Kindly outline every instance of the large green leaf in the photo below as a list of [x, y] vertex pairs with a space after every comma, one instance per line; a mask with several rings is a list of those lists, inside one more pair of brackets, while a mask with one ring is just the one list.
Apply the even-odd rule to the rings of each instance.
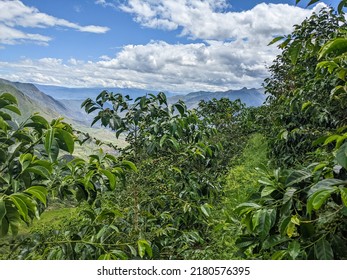
[[103, 169], [101, 169], [100, 172], [105, 175], [108, 179], [110, 188], [112, 190], [114, 190], [116, 185], [116, 176], [114, 174], [107, 170]]
[[301, 182], [308, 178], [309, 178], [313, 175], [312, 174], [306, 171], [302, 170], [295, 170], [287, 177], [286, 182], [286, 186], [288, 187]]
[[47, 178], [45, 179], [49, 179], [50, 177], [50, 171], [46, 168], [42, 166], [36, 165], [38, 166], [33, 166], [26, 168], [26, 172], [34, 173], [41, 176], [42, 177]]
[[152, 249], [150, 245], [147, 240], [145, 240], [141, 239], [143, 240], [138, 240], [137, 245], [138, 243], [138, 252], [140, 257], [143, 258], [146, 252], [149, 257], [152, 257], [153, 253], [152, 254]]
[[23, 191], [26, 193], [30, 194], [36, 198], [40, 201], [46, 206], [47, 200], [47, 196], [48, 192], [46, 188], [42, 186], [33, 186]]
[[324, 56], [328, 54], [332, 53], [336, 56], [343, 54], [347, 52], [347, 38], [335, 38], [324, 45], [321, 49], [319, 53], [319, 58], [317, 59], [321, 59]]
[[311, 214], [312, 210], [319, 210], [323, 204], [324, 204], [331, 195], [333, 193], [337, 191], [339, 189], [336, 187], [328, 187], [328, 186], [323, 189], [320, 189], [310, 196], [307, 202], [307, 213], [310, 214]]
[[298, 241], [296, 240], [295, 240], [291, 242], [288, 247], [288, 252], [290, 256], [294, 259], [296, 259], [300, 253], [300, 245]]
[[333, 251], [331, 246], [329, 242], [324, 238], [321, 238], [314, 246], [314, 251], [316, 259], [321, 260], [332, 260], [334, 257]]
[[54, 135], [58, 140], [59, 138], [59, 146], [61, 149], [66, 151], [72, 154], [74, 150], [74, 138], [72, 134], [65, 130], [58, 128], [57, 128]]
[[21, 196], [22, 195], [17, 194], [13, 194], [8, 198], [12, 201], [16, 207], [19, 213], [23, 218], [24, 221], [28, 221], [29, 220], [28, 213], [28, 208], [25, 202]]
[[276, 219], [276, 210], [274, 209], [260, 209], [255, 212], [252, 218], [253, 227], [253, 231], [254, 230], [258, 232], [261, 239], [265, 239], [265, 238], [269, 233], [270, 230], [274, 224]]
[[138, 172], [138, 170], [136, 166], [133, 162], [127, 160], [123, 160], [122, 162], [122, 166], [123, 166], [129, 169], [135, 171], [133, 172]]
[[0, 99], [6, 100], [10, 102], [10, 104], [14, 104], [18, 105], [18, 103], [16, 97], [9, 93], [3, 93], [0, 95]]

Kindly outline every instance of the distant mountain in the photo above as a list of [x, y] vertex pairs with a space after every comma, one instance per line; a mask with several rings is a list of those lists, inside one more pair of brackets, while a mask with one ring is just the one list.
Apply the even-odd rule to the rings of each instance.
[[65, 122], [72, 124], [74, 128], [90, 134], [99, 139], [106, 141], [116, 143], [123, 146], [126, 144], [123, 140], [116, 139], [115, 134], [109, 130], [99, 127], [96, 124], [92, 129], [90, 126], [94, 116], [86, 114], [80, 107], [82, 101], [78, 100], [57, 100], [38, 89], [35, 85], [28, 83], [11, 82], [0, 78], [0, 94], [7, 92], [15, 96], [17, 99], [20, 110], [22, 114], [21, 116], [16, 115], [14, 119], [21, 121], [26, 120], [31, 115], [36, 112], [49, 120], [56, 118], [63, 117]]
[[[34, 84], [38, 89], [54, 98], [54, 99], [59, 100], [63, 99], [66, 100], [84, 100], [88, 98], [94, 99], [104, 90], [115, 93], [120, 93], [124, 95], [128, 95], [135, 100], [138, 97], [143, 96], [149, 93], [157, 94], [160, 91], [153, 91], [141, 89], [133, 88], [72, 88], [46, 85]], [[164, 92], [168, 96], [172, 96], [175, 94], [168, 92], [170, 93]]]
[[264, 89], [260, 88], [259, 90], [254, 88], [248, 89], [245, 87], [239, 90], [234, 90], [211, 92], [203, 91], [193, 92], [186, 95], [179, 95], [168, 98], [169, 102], [173, 103], [178, 101], [180, 99], [185, 102], [188, 108], [193, 108], [198, 106], [198, 104], [201, 100], [208, 101], [214, 98], [219, 99], [224, 98], [228, 98], [233, 101], [239, 99], [248, 106], [255, 106], [253, 107], [261, 106], [265, 102], [266, 96], [264, 93]]

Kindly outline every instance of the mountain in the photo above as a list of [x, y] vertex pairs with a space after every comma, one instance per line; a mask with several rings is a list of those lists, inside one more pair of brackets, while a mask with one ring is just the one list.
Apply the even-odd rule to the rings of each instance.
[[13, 94], [17, 99], [19, 108], [22, 114], [21, 116], [15, 115], [15, 119], [20, 122], [26, 120], [31, 115], [36, 112], [50, 121], [55, 118], [63, 117], [65, 122], [72, 124], [74, 128], [107, 142], [111, 142], [120, 146], [126, 146], [124, 139], [116, 139], [115, 134], [110, 130], [95, 126], [91, 129], [90, 125], [93, 119], [93, 116], [86, 113], [80, 107], [82, 101], [78, 100], [57, 100], [38, 89], [35, 85], [28, 83], [11, 82], [0, 78], [0, 94], [7, 92]]
[[[157, 91], [153, 91], [141, 89], [133, 88], [72, 88], [46, 85], [34, 84], [37, 88], [46, 94], [50, 95], [52, 97], [57, 100], [84, 100], [88, 98], [94, 99], [104, 90], [115, 93], [120, 93], [124, 95], [128, 95], [135, 100], [138, 97], [143, 96], [149, 93], [157, 94]], [[168, 92], [164, 92], [168, 96], [172, 96], [175, 94]]]
[[214, 98], [219, 99], [224, 98], [228, 98], [233, 101], [239, 99], [249, 107], [254, 106], [254, 107], [261, 106], [265, 102], [266, 96], [263, 88], [257, 89], [254, 88], [248, 89], [245, 87], [239, 90], [234, 90], [211, 92], [203, 91], [193, 92], [186, 95], [179, 95], [172, 97], [168, 98], [169, 102], [172, 103], [177, 102], [179, 99], [185, 102], [188, 108], [194, 108], [198, 106], [198, 104], [201, 100], [208, 101]]

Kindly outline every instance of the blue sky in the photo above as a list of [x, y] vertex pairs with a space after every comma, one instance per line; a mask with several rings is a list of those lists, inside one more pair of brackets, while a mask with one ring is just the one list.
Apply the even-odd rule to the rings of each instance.
[[303, 1], [299, 6], [295, 6], [295, 1], [269, 1], [195, 0], [24, 0], [0, 0], [0, 77], [14, 81], [28, 82], [73, 87], [131, 87], [162, 91], [187, 92], [198, 90], [219, 90], [236, 89], [242, 87], [259, 87], [267, 74], [266, 65], [270, 65], [278, 51], [275, 46], [270, 47], [266, 45], [273, 36], [291, 33], [293, 24], [299, 23], [314, 11], [318, 11], [324, 4], [336, 6], [339, 1], [322, 1], [317, 5], [305, 7], [309, 1]]

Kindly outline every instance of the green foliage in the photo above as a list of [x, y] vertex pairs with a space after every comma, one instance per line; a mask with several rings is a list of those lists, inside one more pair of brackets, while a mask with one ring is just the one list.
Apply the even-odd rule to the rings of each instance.
[[[276, 59], [270, 69], [271, 76], [265, 80], [265, 89], [270, 95], [269, 100], [269, 115], [265, 116], [273, 126], [269, 133], [272, 158], [275, 164], [290, 166], [303, 163], [311, 157], [316, 148], [312, 145], [313, 141], [323, 135], [328, 131], [333, 131], [340, 126], [346, 117], [344, 108], [345, 104], [345, 99], [329, 98], [331, 90], [341, 83], [338, 78], [326, 71], [316, 71], [318, 61], [325, 51], [323, 46], [331, 40], [340, 37], [343, 33], [343, 29], [346, 24], [344, 16], [337, 14], [331, 9], [324, 9], [318, 14], [314, 14], [299, 25], [295, 26], [293, 33], [287, 36], [284, 42], [278, 46], [284, 51]], [[330, 67], [331, 71], [333, 66], [325, 64], [326, 67]]]
[[[71, 127], [60, 120], [55, 120], [50, 124], [44, 118], [37, 115], [33, 115], [21, 124], [17, 124], [7, 112], [10, 111], [20, 115], [16, 99], [11, 95], [3, 92], [0, 96], [0, 194], [0, 212], [0, 229], [2, 237], [10, 232], [15, 235], [17, 234], [19, 225], [22, 222], [29, 224], [34, 217], [39, 218], [40, 214], [46, 205], [52, 172], [60, 149], [70, 152], [73, 151], [74, 143], [74, 139], [71, 133]], [[54, 150], [54, 157], [51, 156]]]

